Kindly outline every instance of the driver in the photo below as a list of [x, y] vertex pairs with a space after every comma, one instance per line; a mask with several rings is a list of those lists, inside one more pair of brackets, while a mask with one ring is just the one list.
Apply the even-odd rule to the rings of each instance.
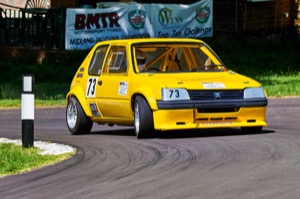
[[141, 72], [145, 69], [146, 63], [146, 56], [144, 52], [140, 50], [137, 50], [136, 53], [136, 60], [138, 65], [139, 71], [140, 72]]

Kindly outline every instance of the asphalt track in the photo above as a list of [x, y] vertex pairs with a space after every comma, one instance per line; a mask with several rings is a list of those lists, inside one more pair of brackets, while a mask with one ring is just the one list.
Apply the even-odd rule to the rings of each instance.
[[[268, 127], [264, 128], [262, 134], [243, 134], [237, 129], [224, 130], [220, 129], [208, 130], [168, 132], [159, 136], [159, 138], [140, 140], [135, 139], [133, 128], [100, 126], [95, 124], [91, 135], [70, 136], [64, 122], [65, 108], [35, 109], [35, 140], [48, 140], [72, 145], [78, 147], [78, 152], [76, 156], [64, 162], [27, 173], [0, 178], [0, 199], [18, 199], [22, 198], [35, 199], [58, 198], [71, 198], [130, 199], [134, 198], [153, 199], [169, 198], [176, 199], [196, 198], [213, 199], [253, 199], [300, 199], [300, 98], [291, 98], [287, 99], [270, 99], [267, 113]], [[0, 114], [0, 137], [15, 138], [21, 139], [21, 132], [20, 109], [8, 110], [1, 109]]]

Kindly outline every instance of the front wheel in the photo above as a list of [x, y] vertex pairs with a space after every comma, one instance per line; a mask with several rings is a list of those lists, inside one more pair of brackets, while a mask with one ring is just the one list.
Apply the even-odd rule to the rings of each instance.
[[92, 129], [93, 123], [90, 118], [86, 116], [80, 104], [76, 98], [75, 97], [71, 97], [68, 102], [66, 112], [66, 122], [69, 130], [71, 134], [75, 135], [78, 134], [86, 134], [90, 133], [91, 129]]
[[262, 132], [262, 128], [264, 127], [241, 127], [241, 130], [243, 134], [257, 134]]
[[151, 110], [148, 104], [144, 98], [140, 96], [137, 96], [134, 103], [134, 124], [136, 137], [139, 139], [142, 138], [146, 138], [150, 137], [151, 133], [155, 133], [154, 132], [153, 115]]

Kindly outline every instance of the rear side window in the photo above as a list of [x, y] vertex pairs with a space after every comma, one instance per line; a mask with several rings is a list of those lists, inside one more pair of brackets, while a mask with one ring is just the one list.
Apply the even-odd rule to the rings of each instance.
[[106, 46], [101, 46], [96, 49], [92, 58], [88, 71], [89, 75], [100, 75], [101, 71], [105, 56], [108, 46], [108, 45]]
[[104, 73], [115, 74], [126, 74], [128, 66], [126, 54], [126, 48], [122, 46], [112, 46], [109, 52], [105, 70], [104, 69]]

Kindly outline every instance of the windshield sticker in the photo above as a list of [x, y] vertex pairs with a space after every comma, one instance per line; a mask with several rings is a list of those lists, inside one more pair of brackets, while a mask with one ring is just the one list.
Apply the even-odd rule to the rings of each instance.
[[128, 82], [120, 82], [119, 85], [118, 91], [118, 95], [125, 96], [127, 95], [128, 87]]
[[221, 88], [225, 88], [225, 85], [221, 82], [201, 82], [202, 86], [203, 84], [204, 89], [214, 89], [219, 88], [217, 89]]

